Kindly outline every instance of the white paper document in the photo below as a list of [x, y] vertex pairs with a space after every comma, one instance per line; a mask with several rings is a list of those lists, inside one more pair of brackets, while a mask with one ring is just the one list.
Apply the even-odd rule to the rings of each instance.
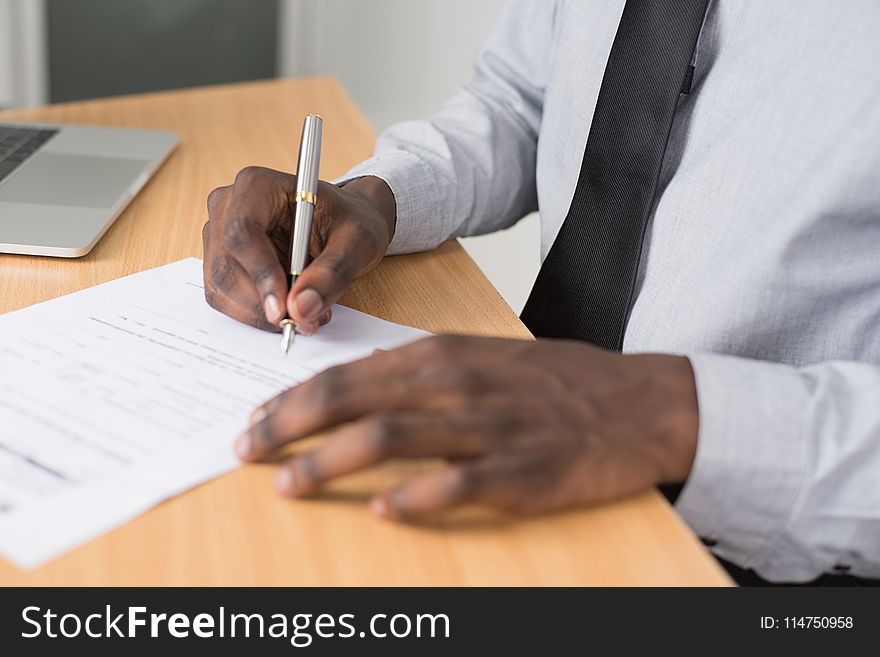
[[298, 336], [287, 359], [280, 351], [279, 336], [248, 327], [217, 313], [204, 301], [201, 260], [188, 259], [0, 316], [0, 553], [21, 567], [35, 566], [131, 518], [164, 499], [236, 467], [232, 441], [245, 429], [250, 412], [260, 403], [332, 365], [369, 355], [374, 348], [392, 348], [427, 335], [421, 331], [387, 322], [344, 307], [335, 307], [333, 320], [313, 337]]

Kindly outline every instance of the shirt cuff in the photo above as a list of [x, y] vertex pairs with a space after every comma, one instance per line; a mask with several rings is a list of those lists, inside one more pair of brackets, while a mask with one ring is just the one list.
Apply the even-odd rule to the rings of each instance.
[[690, 358], [695, 376], [700, 418], [699, 436], [694, 465], [675, 508], [699, 536], [716, 542], [712, 551], [744, 568], [753, 569], [764, 577], [775, 581], [807, 579], [815, 575], [813, 566], [808, 559], [786, 551], [784, 538], [789, 519], [806, 476], [809, 429], [809, 394], [797, 370], [785, 365], [712, 354], [700, 354]]
[[390, 255], [430, 250], [439, 245], [445, 238], [431, 220], [437, 208], [432, 208], [427, 199], [437, 198], [436, 183], [423, 163], [413, 154], [403, 151], [393, 151], [372, 157], [353, 168], [334, 182], [339, 183], [366, 176], [375, 176], [386, 182], [394, 195], [396, 204], [396, 220], [395, 233], [387, 252]]

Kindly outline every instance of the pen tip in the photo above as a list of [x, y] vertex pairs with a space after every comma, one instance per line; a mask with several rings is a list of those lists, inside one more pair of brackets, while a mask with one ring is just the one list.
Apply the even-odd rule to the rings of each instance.
[[293, 323], [289, 321], [283, 322], [281, 346], [282, 352], [287, 356], [293, 335]]

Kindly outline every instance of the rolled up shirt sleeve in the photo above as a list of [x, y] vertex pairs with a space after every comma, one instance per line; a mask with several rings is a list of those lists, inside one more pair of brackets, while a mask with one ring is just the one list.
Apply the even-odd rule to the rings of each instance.
[[722, 355], [702, 354], [690, 356], [696, 379], [700, 417], [700, 428], [695, 463], [675, 508], [699, 535], [714, 542], [713, 552], [772, 581], [808, 582], [824, 573], [839, 571], [874, 579], [880, 575], [880, 367], [855, 362], [831, 362], [803, 368]]
[[536, 173], [537, 142], [543, 109], [544, 92], [551, 64], [556, 2], [514, 0], [505, 7], [490, 38], [479, 55], [474, 80], [460, 90], [428, 119], [397, 124], [381, 134], [373, 157], [353, 168], [342, 179], [371, 175], [384, 179], [394, 194], [397, 205], [397, 227], [388, 253], [403, 253], [430, 249], [453, 237], [486, 233], [507, 227], [537, 208]]

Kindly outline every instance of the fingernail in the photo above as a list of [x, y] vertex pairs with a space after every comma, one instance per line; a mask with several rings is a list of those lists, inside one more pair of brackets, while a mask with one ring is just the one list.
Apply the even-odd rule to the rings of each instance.
[[261, 421], [267, 416], [267, 412], [266, 408], [261, 406], [254, 410], [250, 417], [250, 422], [251, 426], [255, 425]]
[[295, 488], [294, 489], [295, 481], [294, 476], [290, 468], [285, 467], [280, 469], [275, 479], [276, 490], [283, 495], [290, 495], [294, 494]]
[[386, 499], [382, 496], [376, 497], [371, 500], [370, 507], [373, 514], [380, 517], [384, 518], [388, 517], [389, 513], [388, 505]]
[[302, 319], [310, 319], [316, 317], [323, 307], [323, 298], [313, 289], [309, 288], [299, 293], [296, 298], [296, 307], [299, 314]]
[[274, 294], [268, 294], [264, 300], [264, 312], [267, 320], [276, 324], [281, 318], [281, 311], [278, 300]]
[[235, 451], [240, 458], [246, 458], [250, 455], [252, 447], [252, 440], [249, 432], [246, 432], [237, 439], [235, 446]]

